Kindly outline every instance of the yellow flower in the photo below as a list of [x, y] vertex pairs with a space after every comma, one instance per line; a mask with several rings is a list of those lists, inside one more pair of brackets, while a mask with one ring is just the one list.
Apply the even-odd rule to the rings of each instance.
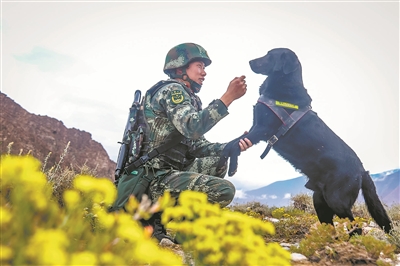
[[93, 202], [102, 203], [108, 206], [114, 203], [117, 193], [115, 186], [111, 181], [105, 178], [96, 178], [91, 176], [85, 175], [78, 175], [73, 182], [74, 188], [82, 192], [87, 196], [90, 195]]
[[100, 264], [105, 265], [125, 265], [128, 263], [125, 263], [123, 259], [110, 252], [103, 252], [105, 253], [101, 253], [99, 257], [100, 263]]
[[204, 263], [207, 265], [221, 265], [221, 260], [223, 259], [224, 255], [222, 252], [217, 252], [219, 253], [211, 253], [204, 258]]
[[138, 209], [139, 205], [139, 203], [136, 198], [132, 195], [130, 195], [130, 196], [127, 203], [126, 202], [125, 208], [128, 213], [133, 214], [134, 214], [137, 209]]
[[30, 258], [38, 264], [46, 265], [61, 264], [65, 264], [67, 260], [65, 249], [69, 243], [69, 241], [64, 231], [59, 230], [55, 229], [38, 229], [36, 233], [30, 239], [27, 247], [25, 252], [28, 258]]
[[103, 178], [98, 178], [96, 184], [96, 189], [102, 193], [103, 194], [103, 198], [102, 200], [106, 205], [110, 205], [114, 203], [115, 200], [117, 195], [117, 191], [115, 185], [109, 179]]
[[85, 193], [92, 192], [96, 184], [96, 178], [91, 176], [85, 175], [78, 175], [74, 180], [73, 182], [74, 188]]
[[12, 217], [12, 215], [10, 211], [4, 207], [1, 206], [0, 209], [0, 224], [3, 229], [3, 226], [7, 224], [11, 221]]
[[132, 216], [128, 215], [124, 213], [119, 213], [117, 219], [117, 227], [116, 236], [121, 238], [123, 239], [127, 239], [133, 241], [139, 241], [139, 239], [141, 239], [145, 238], [143, 228], [141, 225], [139, 225], [137, 221], [133, 220]]
[[66, 190], [63, 195], [63, 197], [66, 207], [70, 209], [74, 209], [78, 204], [81, 200], [81, 197], [78, 191], [74, 190]]
[[206, 204], [207, 202], [207, 195], [204, 193], [192, 191], [184, 191], [180, 193], [178, 201], [182, 206], [195, 204], [195, 202], [203, 204]]
[[72, 265], [96, 265], [98, 264], [98, 260], [95, 254], [91, 252], [87, 251], [82, 251], [84, 252], [73, 253], [71, 256], [71, 260], [69, 264]]
[[98, 221], [102, 227], [108, 229], [112, 228], [115, 222], [115, 218], [113, 213], [107, 213], [103, 210], [97, 213], [98, 217]]
[[242, 252], [234, 251], [236, 250], [232, 250], [227, 254], [226, 263], [229, 265], [236, 265], [240, 264], [241, 261], [244, 254]]
[[262, 227], [263, 231], [270, 234], [270, 235], [274, 235], [275, 233], [275, 229], [274, 225], [270, 222], [262, 222]]
[[0, 245], [0, 261], [10, 260], [11, 259], [13, 255], [13, 251], [12, 248], [8, 247], [9, 246]]
[[47, 197], [42, 193], [36, 192], [34, 192], [29, 195], [29, 197], [30, 199], [36, 208], [37, 210], [41, 211], [45, 210], [48, 205], [48, 202], [49, 198]]
[[[181, 258], [174, 254], [172, 251], [160, 249], [155, 242], [149, 239], [150, 240], [143, 240], [137, 245], [135, 247], [134, 253], [131, 255], [134, 257], [137, 264], [154, 265], [182, 265], [182, 261]], [[151, 255], [149, 255], [149, 251], [152, 251]]]
[[171, 194], [167, 191], [166, 191], [163, 196], [158, 199], [159, 204], [160, 206], [160, 210], [163, 210], [167, 208], [175, 205], [175, 199], [171, 197]]
[[45, 244], [40, 250], [40, 252], [37, 251], [37, 257], [38, 255], [37, 263], [40, 265], [65, 265], [67, 262], [67, 254], [64, 249], [58, 248], [55, 247], [50, 244]]
[[12, 186], [16, 184], [25, 184], [24, 188], [29, 191], [30, 190], [36, 191], [41, 189], [47, 184], [47, 180], [44, 174], [40, 171], [40, 167], [41, 163], [35, 158], [31, 156], [1, 156], [0, 178], [1, 182], [0, 183], [2, 188], [5, 186]]
[[199, 265], [290, 265], [290, 252], [288, 258], [287, 253], [281, 246], [267, 246], [263, 238], [263, 233], [273, 234], [275, 230], [273, 224], [249, 216], [242, 213], [230, 211], [225, 209], [220, 209], [219, 205], [208, 203], [205, 194], [198, 192], [186, 191], [181, 193], [179, 200], [180, 205], [166, 209], [163, 214], [162, 221], [169, 229], [176, 231], [178, 239], [183, 242], [182, 246], [184, 250], [192, 252], [194, 258]]

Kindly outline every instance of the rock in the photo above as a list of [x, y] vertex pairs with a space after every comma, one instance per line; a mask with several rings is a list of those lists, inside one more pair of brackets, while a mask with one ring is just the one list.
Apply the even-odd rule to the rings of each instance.
[[309, 259], [305, 256], [299, 253], [292, 253], [291, 256], [291, 260], [295, 262], [304, 261]]
[[263, 219], [271, 222], [273, 223], [277, 223], [281, 220], [274, 218], [270, 217], [266, 217]]
[[10, 98], [5, 94], [0, 92], [0, 101], [1, 105], [0, 120], [1, 125], [0, 130], [1, 154], [7, 154], [9, 149], [7, 146], [12, 142], [10, 154], [19, 154], [22, 149], [24, 156], [28, 152], [43, 163], [51, 151], [51, 154], [47, 161], [45, 170], [57, 164], [69, 141], [70, 143], [67, 152], [60, 166], [65, 167], [74, 166], [75, 171], [80, 169], [75, 167], [81, 167], [85, 165], [96, 172], [97, 176], [114, 180], [114, 174], [116, 163], [111, 160], [106, 151], [101, 144], [93, 140], [90, 133], [73, 128], [68, 128], [64, 126], [63, 122], [47, 116], [37, 115], [28, 112]]
[[400, 266], [400, 254], [397, 254], [397, 260], [395, 262], [395, 266]]
[[375, 222], [371, 221], [370, 220], [369, 226], [372, 227], [377, 227], [377, 224]]
[[159, 244], [159, 245], [163, 247], [168, 247], [176, 245], [174, 243], [174, 242], [167, 238], [162, 238]]
[[288, 251], [289, 251], [291, 246], [292, 246], [292, 244], [286, 243], [280, 243], [280, 246], [284, 249]]
[[373, 227], [367, 226], [366, 226], [362, 228], [364, 236], [365, 235], [367, 235], [371, 232], [375, 230], [380, 230], [378, 229]]

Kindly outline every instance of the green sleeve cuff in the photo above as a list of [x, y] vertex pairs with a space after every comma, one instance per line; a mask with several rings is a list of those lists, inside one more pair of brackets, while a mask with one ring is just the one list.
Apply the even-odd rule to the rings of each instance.
[[217, 100], [214, 100], [211, 104], [217, 111], [220, 115], [224, 117], [229, 114], [228, 109], [225, 105], [220, 99], [215, 99]]

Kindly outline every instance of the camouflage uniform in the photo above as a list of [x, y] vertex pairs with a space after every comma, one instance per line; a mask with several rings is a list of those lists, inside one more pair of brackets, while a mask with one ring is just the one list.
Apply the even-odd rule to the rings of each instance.
[[149, 139], [145, 150], [151, 150], [163, 143], [172, 132], [177, 130], [186, 138], [176, 146], [148, 162], [145, 166], [154, 173], [155, 177], [150, 186], [149, 193], [152, 200], [156, 201], [165, 191], [169, 191], [173, 197], [177, 198], [180, 192], [186, 190], [200, 191], [206, 193], [210, 202], [218, 203], [222, 206], [228, 205], [234, 197], [235, 189], [232, 183], [224, 179], [226, 171], [226, 166], [221, 169], [215, 169], [221, 153], [226, 144], [211, 143], [202, 136], [228, 114], [226, 106], [219, 100], [215, 100], [203, 109], [199, 97], [182, 83], [171, 83], [160, 88], [154, 95], [146, 94], [144, 105], [144, 112], [149, 128]]

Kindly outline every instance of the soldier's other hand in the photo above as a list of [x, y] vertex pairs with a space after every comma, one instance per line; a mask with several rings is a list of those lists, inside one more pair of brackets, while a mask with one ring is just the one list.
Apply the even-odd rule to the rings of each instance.
[[228, 107], [232, 102], [241, 97], [246, 93], [247, 89], [247, 85], [245, 79], [246, 77], [243, 75], [239, 77], [235, 77], [230, 83], [228, 87], [226, 92], [224, 94], [220, 99], [224, 104]]
[[247, 138], [243, 138], [245, 139], [240, 139], [239, 142], [239, 146], [241, 151], [245, 151], [253, 145], [251, 141]]

